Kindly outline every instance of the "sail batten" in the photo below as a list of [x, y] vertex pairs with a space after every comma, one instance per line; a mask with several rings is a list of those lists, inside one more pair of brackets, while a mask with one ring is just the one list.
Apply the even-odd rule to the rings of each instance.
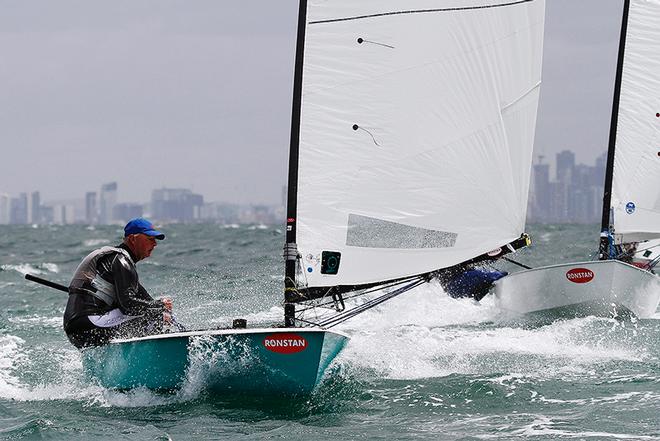
[[299, 131], [297, 211], [289, 220], [295, 223], [296, 242], [304, 279], [300, 281], [308, 290], [369, 285], [421, 275], [467, 261], [518, 239], [523, 232], [540, 80], [544, 10], [544, 0], [503, 1], [483, 0], [388, 0], [309, 0], [307, 4]]

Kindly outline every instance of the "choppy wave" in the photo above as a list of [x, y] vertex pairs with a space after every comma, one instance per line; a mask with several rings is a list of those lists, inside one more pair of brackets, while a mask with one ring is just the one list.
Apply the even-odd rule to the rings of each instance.
[[17, 363], [25, 360], [25, 354], [21, 347], [25, 344], [24, 340], [18, 337], [10, 335], [0, 336], [0, 394], [3, 398], [18, 399], [22, 396], [23, 389], [21, 384], [17, 377], [13, 375], [14, 368]]
[[259, 225], [249, 225], [247, 229], [252, 231], [255, 230], [266, 230], [270, 227], [269, 226], [261, 224], [257, 224]]
[[657, 440], [657, 437], [644, 435], [616, 433], [593, 431], [570, 430], [567, 428], [561, 428], [567, 426], [568, 421], [550, 417], [543, 415], [530, 415], [533, 420], [521, 428], [512, 431], [512, 434], [517, 436], [532, 437], [567, 438], [575, 438], [584, 439], [588, 438], [603, 439], [622, 439]]
[[20, 326], [25, 325], [32, 327], [41, 327], [60, 328], [62, 325], [62, 316], [52, 317], [45, 317], [37, 315], [31, 315], [29, 316], [25, 316], [9, 317], [8, 320], [11, 323], [16, 324]]
[[103, 389], [84, 376], [80, 354], [74, 347], [60, 348], [54, 348], [48, 351], [50, 361], [55, 362], [61, 374], [66, 381], [50, 378], [45, 378], [37, 384], [31, 384], [20, 379], [20, 370], [36, 361], [31, 359], [30, 349], [24, 340], [18, 337], [10, 335], [0, 336], [0, 399], [8, 399], [22, 402], [39, 401], [53, 401], [82, 400], [91, 404], [102, 406], [133, 407], [165, 405], [190, 399], [195, 397], [185, 397], [180, 394], [170, 396], [143, 389], [138, 389], [128, 392], [122, 392]]
[[53, 263], [46, 262], [41, 264], [33, 265], [28, 263], [0, 265], [0, 269], [7, 271], [14, 271], [18, 272], [23, 275], [28, 274], [38, 275], [39, 274], [45, 274], [49, 272], [54, 273], [59, 273], [60, 269], [58, 265]]
[[11, 335], [0, 336], [0, 398], [22, 401], [33, 401], [79, 399], [89, 396], [90, 390], [100, 391], [99, 387], [85, 386], [74, 380], [81, 378], [80, 373], [82, 369], [78, 352], [74, 349], [62, 351], [49, 351], [49, 357], [56, 361], [60, 370], [68, 375], [69, 382], [50, 382], [46, 380], [37, 384], [28, 384], [20, 378], [20, 371], [34, 361], [30, 359], [30, 352], [25, 340]]
[[88, 239], [83, 241], [83, 245], [86, 247], [95, 247], [100, 245], [104, 245], [110, 243], [110, 240], [106, 239], [98, 238], [94, 239]]

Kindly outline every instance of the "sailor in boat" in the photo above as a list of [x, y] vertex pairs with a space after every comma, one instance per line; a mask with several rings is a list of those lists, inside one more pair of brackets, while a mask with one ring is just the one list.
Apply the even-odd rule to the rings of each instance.
[[633, 260], [636, 253], [637, 253], [637, 249], [638, 243], [636, 242], [632, 242], [616, 246], [618, 252], [617, 259], [625, 263], [634, 264]]
[[166, 238], [162, 232], [155, 230], [151, 222], [143, 218], [136, 218], [126, 223], [123, 242], [115, 247], [103, 247], [92, 252], [84, 258], [77, 268], [69, 286], [69, 296], [64, 315], [64, 329], [70, 342], [78, 348], [106, 344], [111, 338], [142, 336], [161, 332], [164, 323], [170, 323], [172, 303], [170, 299], [153, 299], [139, 282], [136, 263], [150, 256], [158, 241]]
[[463, 264], [449, 268], [440, 275], [439, 280], [444, 289], [451, 298], [473, 298], [478, 301], [488, 294], [494, 282], [509, 274], [505, 271], [489, 270], [478, 267], [472, 264]]

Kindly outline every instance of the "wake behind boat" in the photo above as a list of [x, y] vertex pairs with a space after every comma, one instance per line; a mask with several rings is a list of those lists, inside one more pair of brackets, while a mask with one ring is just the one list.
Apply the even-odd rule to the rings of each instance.
[[653, 271], [658, 262], [658, 250], [660, 234], [660, 151], [658, 145], [660, 134], [660, 24], [660, 3], [641, 0], [626, 0], [624, 4], [621, 35], [604, 191], [600, 249], [599, 253], [601, 261], [560, 264], [517, 273], [494, 282], [496, 302], [501, 308], [521, 313], [568, 309], [578, 315], [591, 314], [610, 316], [629, 311], [641, 318], [653, 317], [660, 301], [660, 278]]

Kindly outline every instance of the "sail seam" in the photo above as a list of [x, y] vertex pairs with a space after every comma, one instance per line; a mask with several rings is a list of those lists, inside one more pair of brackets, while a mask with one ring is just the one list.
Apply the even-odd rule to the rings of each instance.
[[513, 2], [487, 5], [445, 8], [396, 11], [365, 15], [332, 19], [312, 21], [308, 23], [309, 25], [330, 23], [348, 21], [387, 16], [412, 14], [427, 13], [449, 12], [453, 12], [471, 10], [489, 9], [503, 7], [513, 6], [536, 1], [537, 0], [521, 0]]

